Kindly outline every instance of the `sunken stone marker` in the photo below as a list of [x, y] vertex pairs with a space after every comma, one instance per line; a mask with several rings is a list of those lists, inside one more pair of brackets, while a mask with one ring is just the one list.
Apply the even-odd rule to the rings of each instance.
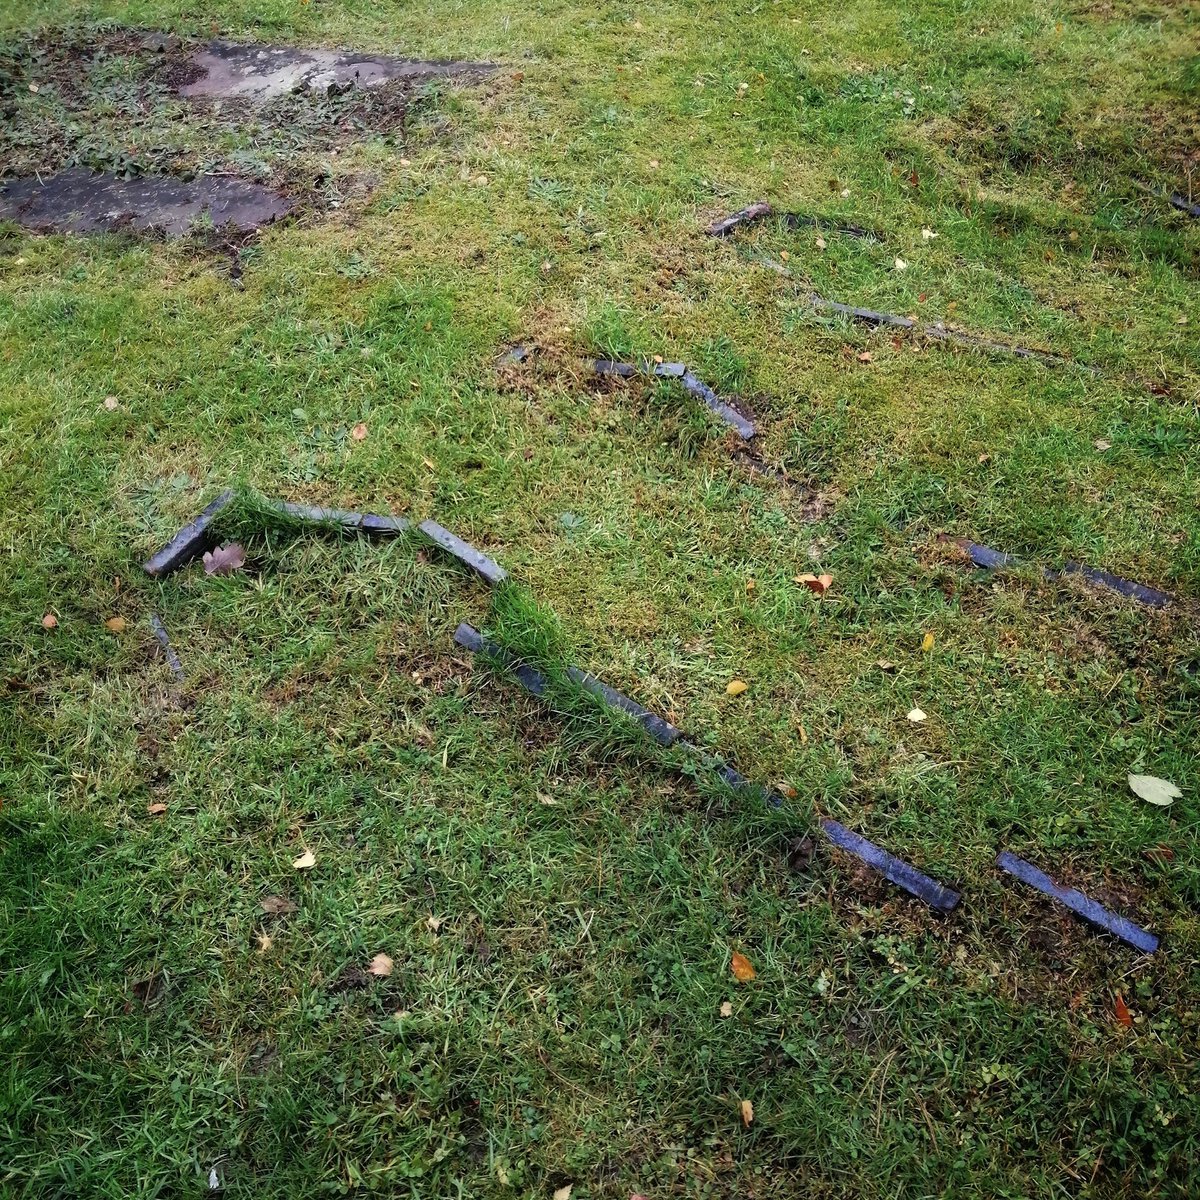
[[241, 44], [217, 40], [193, 54], [192, 65], [204, 74], [179, 88], [180, 95], [193, 98], [217, 98], [238, 97], [253, 101], [268, 101], [295, 91], [335, 92], [357, 87], [373, 87], [399, 80], [415, 81], [437, 77], [491, 71], [493, 63], [403, 59], [393, 56], [256, 44]]
[[198, 219], [207, 216], [215, 227], [232, 226], [240, 232], [249, 232], [288, 214], [292, 206], [288, 199], [262, 186], [227, 176], [202, 176], [190, 182], [163, 176], [148, 176], [128, 180], [80, 169], [68, 169], [42, 179], [33, 178], [13, 179], [0, 183], [0, 218], [8, 218], [32, 230], [71, 233], [113, 232], [123, 230], [160, 233], [168, 237], [184, 236]]

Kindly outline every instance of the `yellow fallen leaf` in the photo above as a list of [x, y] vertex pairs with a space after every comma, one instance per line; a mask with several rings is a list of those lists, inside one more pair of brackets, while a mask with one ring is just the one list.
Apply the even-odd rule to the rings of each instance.
[[733, 1010], [732, 1002], [726, 1001], [720, 1005], [720, 1016], [723, 1018], [728, 1018], [732, 1016]]
[[933, 632], [926, 632], [922, 640], [921, 647], [922, 652], [928, 653], [934, 648], [935, 642], [935, 636]]
[[726, 693], [731, 696], [737, 696], [745, 693], [748, 689], [748, 684], [739, 679], [734, 679], [726, 687]]
[[273, 944], [273, 939], [268, 935], [264, 933], [257, 934], [258, 946], [258, 953], [262, 954], [270, 950]]
[[148, 804], [146, 812], [150, 815], [155, 816], [167, 813], [167, 804], [160, 802]]
[[114, 616], [105, 621], [106, 628], [115, 633], [121, 633], [125, 631], [127, 624], [124, 618], [119, 616]]
[[573, 1184], [568, 1184], [557, 1189], [553, 1194], [553, 1200], [570, 1200], [573, 1188]]
[[756, 978], [756, 971], [749, 959], [738, 952], [733, 952], [731, 959], [731, 970], [736, 979], [740, 982], [747, 982]]
[[371, 961], [368, 967], [369, 973], [378, 977], [387, 977], [392, 973], [394, 965], [393, 959], [384, 953], [379, 953]]
[[545, 793], [539, 791], [537, 794], [537, 798], [540, 803], [545, 806], [558, 806], [558, 801], [554, 797]]
[[431, 914], [427, 919], [426, 924], [428, 929], [436, 934], [443, 924], [445, 919]]
[[741, 1119], [745, 1127], [749, 1127], [754, 1119], [754, 1107], [752, 1101], [748, 1099], [743, 1099], [740, 1104]]
[[304, 852], [301, 856], [295, 859], [292, 864], [294, 869], [301, 870], [305, 870], [310, 869], [315, 866], [316, 861], [314, 853], [310, 850]]
[[907, 718], [910, 722], [917, 723], [924, 722], [927, 718], [927, 714], [919, 708], [915, 707], [907, 713]]
[[751, 578], [747, 580], [745, 585], [747, 592], [751, 592], [755, 590], [757, 585], [755, 579]]
[[797, 732], [802, 746], [807, 746], [809, 739], [805, 727], [800, 723], [797, 727]]

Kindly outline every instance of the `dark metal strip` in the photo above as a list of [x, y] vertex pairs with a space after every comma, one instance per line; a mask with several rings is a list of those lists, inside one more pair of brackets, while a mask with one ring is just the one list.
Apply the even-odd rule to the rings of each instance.
[[832, 819], [823, 819], [822, 825], [826, 833], [834, 843], [882, 874], [890, 881], [940, 911], [950, 912], [960, 903], [961, 894], [940, 884], [917, 869]]
[[201, 555], [213, 543], [209, 527], [215, 516], [233, 500], [233, 490], [223, 492], [173, 538], [170, 543], [155, 554], [144, 564], [145, 571], [152, 576], [159, 577], [170, 573]]
[[507, 572], [493, 560], [434, 521], [427, 520], [420, 523], [418, 529], [437, 545], [476, 572], [489, 583], [495, 585], [508, 578]]
[[1145, 953], [1152, 954], [1159, 948], [1159, 938], [1123, 917], [1119, 916], [1075, 889], [1063, 887], [1034, 865], [1004, 850], [996, 859], [997, 867], [1060, 903], [1088, 922], [1112, 934]]

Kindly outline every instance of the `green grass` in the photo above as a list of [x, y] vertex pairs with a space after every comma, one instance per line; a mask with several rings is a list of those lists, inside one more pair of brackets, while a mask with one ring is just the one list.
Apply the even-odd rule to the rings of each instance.
[[[1200, 227], [1138, 186], [1187, 191], [1198, 94], [1193, 5], [978, 2], [960, 5], [601, 5], [220, 3], [18, 1], [0, 10], [1, 161], [79, 160], [133, 170], [231, 165], [302, 190], [306, 212], [238, 251], [239, 287], [219, 245], [44, 237], [0, 226], [0, 1194], [34, 1198], [199, 1195], [215, 1165], [230, 1196], [387, 1195], [576, 1197], [1190, 1196], [1197, 1143], [1198, 676]], [[365, 119], [345, 136], [324, 137], [325, 108], [293, 104], [255, 128], [142, 92], [128, 61], [97, 61], [75, 94], [31, 50], [33, 34], [117, 19], [138, 27], [502, 62], [490, 81], [431, 88], [397, 131]], [[517, 582], [494, 593], [414, 536], [376, 544], [264, 522], [254, 494], [433, 517], [497, 557]], [[748, 473], [725, 431], [674, 383], [596, 383], [583, 362], [596, 353], [678, 359], [752, 403], [762, 455], [792, 486]], [[781, 810], [729, 790], [562, 682], [567, 663], [590, 669], [788, 798]], [[961, 910], [941, 920], [820, 844], [807, 870], [789, 867], [789, 845], [829, 814], [965, 892]], [[1147, 962], [1001, 879], [991, 864], [1006, 845], [1159, 932], [1164, 949]], [[228, 483], [246, 490], [223, 527], [249, 547], [244, 574], [146, 578], [141, 561]], [[1095, 372], [915, 342], [814, 314], [808, 291], [1067, 354]], [[878, 229], [878, 243], [763, 224], [722, 243], [702, 236], [707, 221], [756, 199]], [[556, 681], [544, 704], [452, 643], [458, 621], [477, 624]], [[1159, 614], [1036, 570], [1071, 558], [1174, 591], [1178, 604]], [[1027, 559], [1028, 568], [994, 577], [966, 566], [938, 534], [964, 535]], [[1164, 812], [1127, 793], [1130, 770], [1172, 778], [1185, 796]], [[160, 614], [190, 674], [174, 686], [148, 629]], [[836, 580], [821, 600], [791, 582], [818, 568]], [[543, 347], [527, 364], [496, 365], [515, 341]], [[729, 973], [735, 949], [758, 968], [748, 985]], [[396, 962], [387, 979], [361, 973], [380, 951]], [[754, 261], [787, 253], [789, 280]], [[294, 913], [264, 914], [266, 896], [290, 898]]]

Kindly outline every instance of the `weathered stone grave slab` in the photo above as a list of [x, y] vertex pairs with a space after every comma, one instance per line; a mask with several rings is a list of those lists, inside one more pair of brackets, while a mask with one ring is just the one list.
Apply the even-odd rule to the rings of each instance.
[[416, 60], [354, 52], [217, 41], [194, 53], [191, 62], [202, 75], [179, 88], [181, 96], [196, 98], [241, 98], [261, 103], [300, 90], [319, 92], [342, 91], [354, 87], [375, 87], [397, 80], [412, 81], [490, 71], [495, 64], [436, 60]]
[[290, 213], [292, 201], [260, 185], [229, 176], [202, 176], [190, 182], [163, 176], [147, 176], [128, 180], [75, 168], [43, 178], [19, 178], [0, 182], [0, 216], [37, 231], [87, 233], [120, 231], [157, 232], [169, 237], [182, 237], [202, 218], [207, 216], [217, 228], [231, 226], [240, 232], [251, 232]]

